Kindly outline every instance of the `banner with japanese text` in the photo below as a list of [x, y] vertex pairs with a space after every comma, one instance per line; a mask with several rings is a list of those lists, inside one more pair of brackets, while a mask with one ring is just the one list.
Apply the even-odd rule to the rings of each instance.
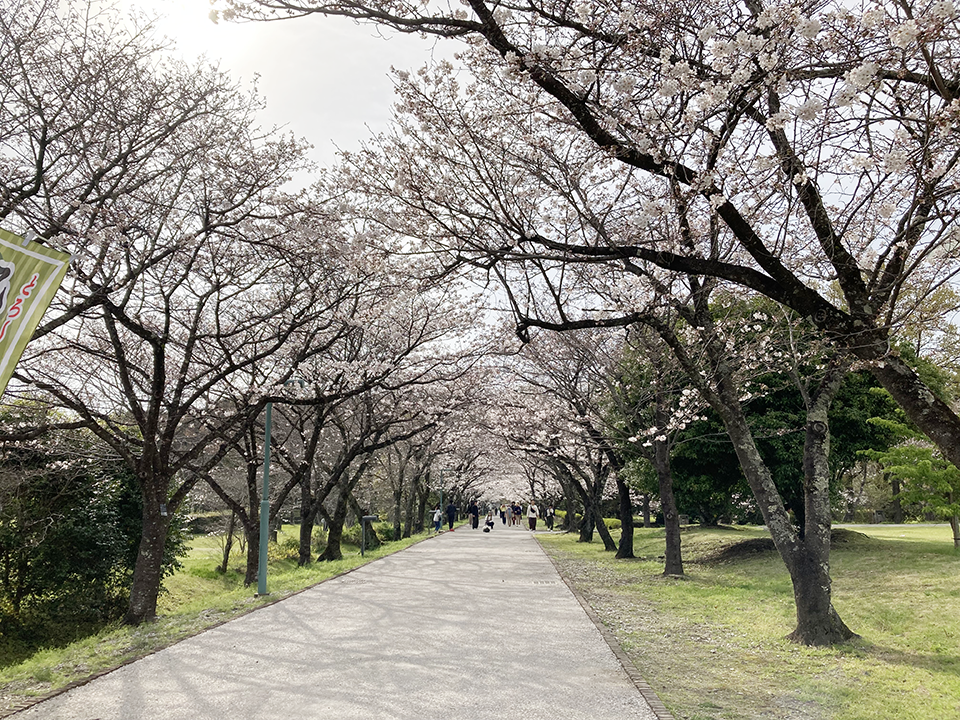
[[24, 239], [0, 228], [0, 395], [4, 391], [23, 352], [62, 281], [69, 266], [70, 255], [63, 253]]

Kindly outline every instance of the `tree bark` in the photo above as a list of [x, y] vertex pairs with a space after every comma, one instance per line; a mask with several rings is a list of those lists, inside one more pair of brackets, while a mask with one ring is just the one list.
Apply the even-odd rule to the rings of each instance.
[[618, 490], [619, 510], [619, 516], [621, 523], [621, 534], [615, 557], [621, 559], [634, 558], [634, 538], [633, 515], [633, 507], [630, 496], [630, 489], [619, 473], [615, 476]]
[[347, 515], [349, 490], [343, 488], [339, 496], [333, 516], [331, 518], [328, 530], [326, 547], [318, 557], [317, 561], [333, 561], [343, 559], [341, 544], [344, 524]]
[[[665, 537], [665, 557], [664, 576], [683, 576], [684, 572], [682, 559], [680, 522], [673, 485], [673, 479], [670, 458], [670, 448], [668, 440], [653, 439], [654, 465], [657, 473], [659, 494], [664, 517]], [[670, 401], [665, 397], [662, 374], [658, 370], [655, 381], [655, 417], [657, 426], [665, 433], [669, 425]]]
[[393, 490], [393, 535], [394, 539], [402, 538], [403, 506], [402, 502], [403, 498], [403, 485], [401, 477]]
[[312, 538], [317, 511], [314, 505], [310, 487], [311, 477], [302, 478], [300, 485], [301, 489], [301, 514], [299, 534], [298, 561], [298, 566], [303, 567], [312, 561]]
[[154, 478], [140, 480], [143, 502], [141, 538], [131, 586], [129, 606], [124, 619], [124, 624], [136, 626], [156, 618], [157, 603], [162, 579], [162, 563], [172, 512], [168, 509], [166, 515], [161, 515], [161, 502], [165, 503], [165, 493], [157, 491], [167, 486], [163, 483], [157, 483]]
[[228, 569], [229, 558], [232, 550], [236, 521], [236, 512], [231, 508], [230, 516], [227, 525], [224, 544], [224, 548], [222, 558], [222, 563], [218, 570], [221, 574], [225, 574]]
[[643, 528], [651, 528], [651, 512], [650, 503], [651, 497], [649, 493], [643, 493], [641, 501], [641, 508], [643, 520]]
[[662, 512], [664, 516], [665, 538], [665, 563], [663, 575], [668, 576], [684, 576], [681, 547], [681, 535], [679, 519], [673, 487], [673, 480], [670, 462], [668, 443], [663, 441], [654, 441], [654, 464], [657, 473]]
[[407, 503], [406, 503], [404, 524], [402, 538], [410, 538], [413, 530], [415, 511], [414, 513], [415, 503], [415, 496], [414, 487], [412, 486], [407, 489]]

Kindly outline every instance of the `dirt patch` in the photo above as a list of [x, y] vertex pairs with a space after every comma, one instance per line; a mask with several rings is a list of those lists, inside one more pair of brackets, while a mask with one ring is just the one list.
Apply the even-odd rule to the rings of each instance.
[[[699, 558], [698, 562], [710, 565], [726, 564], [757, 557], [777, 551], [771, 538], [754, 538], [741, 541], [722, 547]], [[875, 544], [879, 542], [862, 533], [846, 529], [832, 529], [831, 534], [831, 547], [862, 547]]]

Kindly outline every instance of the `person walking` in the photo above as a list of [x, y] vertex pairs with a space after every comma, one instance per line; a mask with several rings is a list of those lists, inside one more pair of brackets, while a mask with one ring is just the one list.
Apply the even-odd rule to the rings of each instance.
[[512, 503], [505, 505], [505, 524], [509, 526], [513, 526], [513, 507]]
[[555, 511], [552, 506], [548, 506], [545, 512], [544, 518], [548, 530], [552, 532], [553, 530], [555, 515]]
[[451, 500], [446, 509], [446, 512], [449, 530], [452, 531], [454, 528], [454, 524], [457, 514], [457, 508]]
[[527, 517], [529, 526], [529, 530], [534, 531], [536, 530], [537, 522], [539, 515], [539, 511], [537, 506], [533, 500], [531, 500], [527, 509]]
[[502, 524], [506, 525], [507, 522], [506, 517], [507, 509], [505, 503], [501, 503], [499, 510], [499, 516], [501, 520]]
[[433, 514], [434, 530], [435, 533], [439, 533], [441, 528], [443, 517], [443, 512], [440, 504], [438, 504], [435, 509]]
[[470, 520], [472, 529], [477, 529], [479, 526], [479, 508], [476, 501], [472, 501], [468, 507], [468, 515], [470, 516]]

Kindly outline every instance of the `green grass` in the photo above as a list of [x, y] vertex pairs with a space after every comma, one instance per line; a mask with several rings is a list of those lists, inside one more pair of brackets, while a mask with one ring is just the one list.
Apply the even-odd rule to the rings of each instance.
[[835, 648], [808, 648], [790, 643], [785, 637], [796, 625], [790, 578], [775, 552], [748, 555], [721, 563], [705, 562], [721, 548], [742, 540], [766, 536], [762, 529], [688, 529], [682, 534], [687, 579], [662, 578], [663, 530], [637, 530], [636, 560], [617, 561], [597, 543], [581, 544], [571, 535], [540, 536], [546, 548], [594, 608], [677, 719], [702, 720], [771, 718], [797, 720], [925, 720], [960, 717], [960, 554], [953, 552], [951, 534], [941, 526], [858, 526], [867, 537], [835, 545], [831, 555], [835, 608], [861, 639]]
[[[342, 560], [328, 563], [313, 563], [301, 569], [292, 559], [278, 559], [273, 545], [268, 570], [268, 597], [254, 597], [258, 586], [243, 587], [244, 558], [235, 547], [226, 574], [215, 572], [223, 556], [219, 538], [205, 535], [192, 538], [189, 554], [183, 560], [183, 569], [165, 580], [163, 593], [158, 604], [158, 620], [135, 628], [114, 624], [66, 646], [42, 649], [23, 662], [0, 668], [0, 717], [5, 715], [71, 683], [80, 681], [151, 653], [220, 623], [411, 545], [426, 536], [387, 543], [361, 557], [357, 548], [344, 544]], [[285, 526], [290, 533], [297, 533], [297, 526]], [[285, 538], [282, 532], [278, 540], [281, 546]]]

